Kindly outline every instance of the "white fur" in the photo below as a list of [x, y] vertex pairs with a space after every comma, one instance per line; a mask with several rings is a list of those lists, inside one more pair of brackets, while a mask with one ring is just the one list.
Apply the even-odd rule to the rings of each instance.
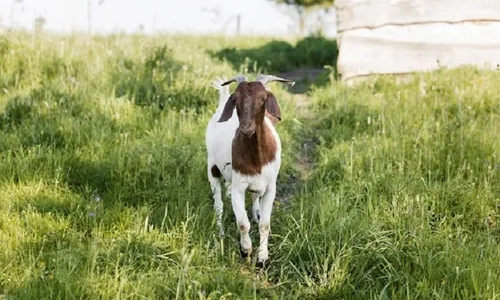
[[218, 106], [207, 127], [206, 134], [207, 160], [207, 169], [214, 200], [214, 207], [216, 214], [216, 220], [221, 236], [224, 235], [222, 220], [223, 205], [221, 191], [221, 180], [212, 176], [211, 169], [216, 164], [226, 182], [227, 197], [231, 197], [231, 201], [241, 238], [240, 243], [244, 252], [249, 253], [253, 250], [249, 235], [250, 225], [245, 208], [245, 193], [247, 189], [253, 190], [252, 197], [253, 202], [252, 209], [252, 214], [254, 222], [259, 222], [260, 243], [258, 251], [258, 261], [262, 262], [268, 259], [268, 238], [270, 230], [270, 219], [276, 192], [276, 183], [281, 163], [281, 142], [278, 134], [269, 118], [265, 117], [264, 124], [269, 127], [276, 140], [277, 150], [274, 160], [262, 168], [261, 174], [252, 176], [243, 175], [232, 169], [231, 161], [232, 143], [239, 121], [235, 108], [230, 119], [225, 122], [218, 123], [226, 102], [230, 96], [229, 87], [220, 85], [226, 80], [218, 78], [212, 85], [219, 90], [220, 97]]

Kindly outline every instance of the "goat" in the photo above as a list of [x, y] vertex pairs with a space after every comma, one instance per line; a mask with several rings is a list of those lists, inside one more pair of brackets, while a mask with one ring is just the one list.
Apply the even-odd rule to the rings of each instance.
[[[225, 235], [222, 222], [223, 205], [221, 191], [221, 179], [225, 180], [227, 196], [231, 198], [232, 207], [240, 234], [240, 250], [243, 257], [248, 257], [252, 251], [252, 243], [249, 236], [250, 224], [245, 208], [245, 191], [251, 192], [252, 200], [252, 220], [259, 225], [260, 244], [258, 250], [258, 264], [263, 265], [268, 259], [268, 238], [270, 230], [270, 219], [276, 192], [276, 184], [281, 162], [281, 142], [278, 134], [274, 126], [281, 120], [281, 112], [275, 96], [265, 88], [266, 83], [276, 81], [294, 85], [293, 81], [270, 75], [260, 75], [253, 81], [248, 82], [243, 75], [238, 75], [229, 80], [218, 79], [211, 85], [219, 90], [219, 104], [206, 129], [207, 164], [207, 172], [213, 196], [216, 221], [221, 236]], [[234, 92], [230, 94], [228, 85], [234, 82], [238, 83]]]

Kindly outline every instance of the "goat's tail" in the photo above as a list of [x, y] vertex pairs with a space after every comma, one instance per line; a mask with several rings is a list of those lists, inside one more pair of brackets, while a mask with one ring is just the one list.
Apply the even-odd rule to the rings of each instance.
[[223, 86], [221, 84], [228, 80], [227, 79], [224, 75], [222, 78], [218, 77], [212, 82], [211, 86], [215, 88], [219, 91], [219, 106], [225, 104], [230, 95], [229, 85]]

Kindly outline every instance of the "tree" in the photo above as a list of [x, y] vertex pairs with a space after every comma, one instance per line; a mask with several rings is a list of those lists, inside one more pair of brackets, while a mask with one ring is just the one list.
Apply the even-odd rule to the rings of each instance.
[[[92, 0], [88, 0], [87, 14], [88, 28], [88, 33], [91, 34], [92, 32]], [[104, 0], [97, 0], [97, 4], [100, 6], [101, 5], [106, 1]]]
[[335, 0], [269, 0], [276, 3], [285, 5], [294, 9], [297, 14], [299, 29], [301, 37], [304, 35], [305, 27], [305, 22], [307, 18], [307, 14], [312, 10], [318, 8], [327, 10], [334, 5]]
[[46, 18], [42, 16], [37, 16], [34, 20], [34, 27], [36, 32], [38, 33], [42, 31], [43, 31], [44, 27], [46, 23]]
[[317, 6], [328, 7], [332, 6], [334, 4], [334, 0], [270, 0], [277, 3], [289, 5], [298, 6], [305, 8], [309, 8]]

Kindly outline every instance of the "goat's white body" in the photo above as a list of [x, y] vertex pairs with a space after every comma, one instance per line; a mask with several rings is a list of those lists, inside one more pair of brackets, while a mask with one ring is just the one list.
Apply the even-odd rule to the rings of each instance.
[[[216, 165], [227, 182], [231, 182], [232, 174], [232, 164], [231, 166], [232, 158], [232, 141], [239, 123], [236, 113], [234, 111], [232, 116], [228, 121], [219, 123], [217, 121], [222, 113], [224, 102], [217, 109], [209, 123], [206, 134], [206, 141], [208, 157], [208, 163], [212, 163], [212, 165]], [[226, 100], [229, 96], [228, 93]]]
[[[236, 171], [233, 172], [232, 184], [237, 186], [241, 190], [249, 190], [260, 197], [264, 196], [268, 188], [268, 186], [271, 182], [276, 181], [277, 175], [279, 171], [280, 165], [280, 159], [278, 156], [275, 160], [266, 165], [262, 169], [261, 174], [257, 175], [251, 176], [240, 174]], [[280, 153], [278, 151], [277, 155]]]
[[226, 183], [227, 196], [231, 198], [232, 206], [241, 235], [241, 245], [244, 251], [250, 252], [252, 247], [249, 235], [250, 224], [245, 209], [245, 193], [247, 189], [251, 191], [253, 200], [252, 211], [254, 221], [259, 222], [260, 242], [258, 256], [260, 263], [268, 259], [268, 248], [267, 243], [270, 227], [270, 218], [276, 190], [276, 183], [281, 163], [281, 142], [278, 134], [271, 121], [268, 117], [264, 117], [264, 123], [270, 130], [276, 141], [277, 148], [274, 160], [263, 166], [260, 175], [244, 175], [232, 169], [232, 144], [235, 133], [239, 125], [238, 117], [235, 109], [230, 119], [225, 122], [218, 123], [226, 102], [230, 95], [229, 86], [221, 86], [223, 80], [219, 79], [212, 85], [219, 90], [220, 96], [218, 107], [208, 124], [206, 132], [207, 162], [207, 169], [214, 199], [214, 203], [220, 234], [224, 234], [222, 223], [222, 214], [223, 208], [220, 179], [213, 176], [211, 169], [215, 164], [220, 172]]

